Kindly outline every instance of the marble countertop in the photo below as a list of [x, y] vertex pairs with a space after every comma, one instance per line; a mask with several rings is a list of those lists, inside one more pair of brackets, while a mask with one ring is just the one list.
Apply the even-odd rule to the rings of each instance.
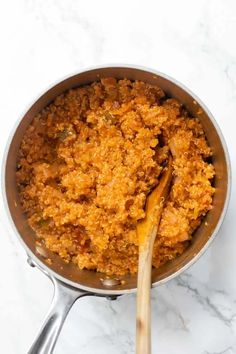
[[[214, 243], [199, 261], [181, 276], [152, 291], [153, 317], [153, 353], [172, 354], [236, 354], [236, 188], [235, 168], [236, 164], [236, 44], [235, 40], [236, 26], [236, 4], [235, 0], [161, 1], [114, 1], [33, 0], [1, 1], [0, 10], [0, 41], [1, 45], [0, 90], [0, 156], [1, 160], [8, 135], [15, 122], [29, 104], [54, 81], [92, 65], [111, 63], [124, 63], [148, 66], [170, 75], [185, 84], [203, 100], [215, 117], [225, 137], [231, 157], [233, 177], [232, 195], [228, 212], [223, 225]], [[53, 290], [49, 280], [39, 271], [28, 266], [25, 253], [8, 226], [1, 200], [0, 217], [1, 234], [0, 241], [1, 254], [0, 259], [0, 318], [1, 352], [5, 354], [25, 354], [38, 331], [51, 300]], [[112, 301], [99, 298], [83, 298], [74, 305], [66, 321], [55, 350], [55, 354], [134, 354], [135, 304], [135, 295], [127, 295]]]

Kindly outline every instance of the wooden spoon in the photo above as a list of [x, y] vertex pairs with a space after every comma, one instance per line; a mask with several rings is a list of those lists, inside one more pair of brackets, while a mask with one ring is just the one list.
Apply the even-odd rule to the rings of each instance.
[[146, 207], [146, 216], [137, 226], [137, 232], [139, 239], [139, 257], [138, 270], [137, 293], [137, 306], [136, 329], [136, 354], [151, 354], [151, 304], [150, 300], [151, 282], [152, 260], [154, 242], [156, 237], [163, 208], [163, 207], [168, 195], [172, 174], [172, 158], [170, 155], [167, 167], [163, 174], [159, 183], [147, 198]]

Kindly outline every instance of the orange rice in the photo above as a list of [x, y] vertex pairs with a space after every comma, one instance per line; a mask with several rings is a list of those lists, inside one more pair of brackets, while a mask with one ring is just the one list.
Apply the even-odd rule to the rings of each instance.
[[145, 202], [148, 194], [157, 185], [170, 150], [173, 156], [173, 180], [169, 197], [164, 208], [154, 248], [153, 266], [158, 267], [181, 254], [187, 247], [194, 231], [199, 225], [203, 216], [211, 209], [214, 190], [211, 182], [214, 176], [214, 167], [209, 161], [211, 151], [206, 141], [203, 129], [197, 118], [190, 118], [183, 106], [174, 99], [168, 99], [160, 88], [139, 81], [119, 80], [112, 78], [106, 78], [90, 85], [70, 90], [59, 96], [36, 116], [28, 128], [21, 143], [17, 171], [17, 178], [22, 205], [28, 219], [29, 224], [46, 247], [57, 254], [67, 262], [73, 262], [81, 269], [91, 269], [106, 273], [120, 275], [137, 272], [138, 250], [138, 240], [136, 232], [136, 225], [145, 215]]

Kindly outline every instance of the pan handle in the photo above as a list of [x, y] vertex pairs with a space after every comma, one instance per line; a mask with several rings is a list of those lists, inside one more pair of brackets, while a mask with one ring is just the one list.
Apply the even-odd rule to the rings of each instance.
[[86, 296], [94, 294], [75, 289], [64, 284], [60, 281], [52, 277], [51, 279], [54, 285], [54, 294], [50, 309], [47, 315], [44, 323], [36, 339], [27, 354], [52, 354], [58, 337], [64, 322], [72, 306], [77, 299]]

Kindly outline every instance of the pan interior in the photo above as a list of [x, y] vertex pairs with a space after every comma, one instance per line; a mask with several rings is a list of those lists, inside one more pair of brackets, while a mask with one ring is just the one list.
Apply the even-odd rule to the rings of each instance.
[[[188, 265], [203, 249], [214, 234], [225, 208], [228, 191], [228, 164], [225, 150], [217, 129], [205, 108], [185, 90], [171, 80], [161, 75], [135, 68], [121, 67], [109, 67], [103, 68], [95, 69], [75, 75], [61, 82], [49, 90], [44, 94], [34, 103], [21, 120], [12, 138], [7, 154], [5, 170], [5, 189], [7, 202], [12, 221], [19, 236], [27, 250], [28, 254], [48, 272], [59, 278], [65, 282], [76, 287], [90, 290], [94, 292], [115, 293], [122, 293], [131, 291], [136, 288], [136, 276], [126, 276], [118, 278], [125, 281], [121, 283], [119, 282], [110, 289], [102, 281], [105, 277], [103, 274], [84, 270], [79, 270], [77, 266], [64, 263], [61, 258], [48, 250], [36, 245], [35, 240], [35, 234], [32, 229], [28, 226], [26, 218], [21, 207], [16, 185], [15, 173], [18, 153], [21, 140], [27, 127], [31, 122], [34, 116], [53, 100], [57, 96], [66, 90], [96, 81], [100, 77], [107, 77], [112, 76], [119, 79], [126, 78], [132, 80], [140, 80], [161, 87], [168, 95], [177, 99], [185, 105], [191, 115], [199, 118], [204, 128], [208, 142], [212, 149], [213, 153], [213, 162], [216, 172], [214, 183], [216, 190], [213, 202], [213, 209], [207, 214], [202, 223], [195, 233], [191, 244], [187, 250], [179, 257], [158, 269], [153, 269], [153, 283], [156, 285], [161, 282], [172, 276]], [[53, 261], [48, 265], [48, 257]]]

